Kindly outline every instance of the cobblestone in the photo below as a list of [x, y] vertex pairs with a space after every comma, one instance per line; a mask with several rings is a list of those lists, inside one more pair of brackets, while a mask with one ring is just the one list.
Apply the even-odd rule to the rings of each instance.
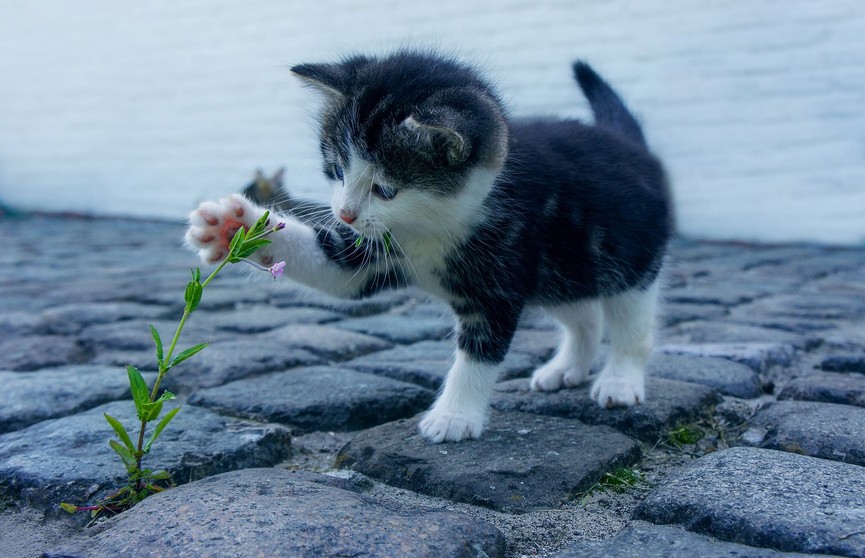
[[639, 459], [640, 451], [637, 443], [607, 427], [586, 425], [576, 421], [518, 413], [493, 413], [488, 428], [480, 439], [472, 443], [431, 445], [418, 434], [417, 420], [402, 420], [365, 431], [353, 439], [337, 456], [337, 466], [350, 468], [387, 483], [427, 494], [515, 513], [556, 506], [591, 487], [607, 472], [634, 464]]
[[[453, 318], [445, 306], [408, 289], [361, 301], [342, 301], [283, 282], [248, 280], [248, 271], [228, 270], [209, 287], [180, 344], [211, 343], [203, 352], [170, 372], [163, 386], [177, 392], [183, 408], [146, 459], [149, 467], [170, 469], [179, 485], [94, 529], [84, 529], [85, 516], [59, 516], [58, 502], [92, 503], [123, 480], [124, 470], [106, 442], [111, 436], [103, 411], [133, 422], [124, 369], [134, 363], [149, 377], [156, 364], [148, 323], [169, 337], [182, 311], [182, 291], [196, 260], [179, 245], [180, 224], [50, 216], [0, 220], [3, 248], [0, 281], [0, 541], [36, 541], [12, 546], [12, 555], [114, 555], [146, 538], [160, 556], [238, 555], [239, 549], [281, 549], [290, 554], [329, 554], [479, 556], [685, 556], [781, 556], [777, 551], [865, 556], [865, 459], [862, 446], [865, 356], [865, 250], [809, 246], [759, 246], [683, 241], [673, 243], [665, 313], [650, 366], [646, 401], [631, 409], [602, 409], [587, 397], [588, 386], [552, 393], [530, 392], [526, 377], [553, 352], [559, 333], [551, 320], [538, 310], [526, 311], [502, 370], [487, 431], [478, 441], [432, 446], [417, 436], [417, 421], [447, 372], [453, 356]], [[63, 237], [44, 238], [48, 223]], [[128, 529], [145, 521], [151, 530]]]
[[309, 367], [274, 373], [195, 392], [188, 402], [219, 412], [266, 422], [276, 422], [291, 425], [293, 432], [343, 430], [358, 430], [413, 415], [427, 407], [433, 401], [433, 393], [421, 387], [379, 376], [330, 367]]
[[673, 476], [649, 495], [636, 509], [634, 517], [659, 524], [678, 524], [689, 530], [727, 541], [791, 552], [805, 552], [862, 557], [865, 551], [865, 471], [862, 467], [777, 451], [746, 448], [735, 448], [702, 456], [682, 473]]

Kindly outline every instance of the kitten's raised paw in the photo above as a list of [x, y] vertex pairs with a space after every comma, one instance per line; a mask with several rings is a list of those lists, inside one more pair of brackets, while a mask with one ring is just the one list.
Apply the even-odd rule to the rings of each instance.
[[644, 382], [639, 378], [604, 377], [603, 375], [597, 379], [593, 385], [590, 393], [593, 400], [597, 401], [600, 406], [607, 408], [626, 406], [632, 406], [645, 400]]
[[442, 412], [438, 412], [433, 409], [426, 414], [419, 424], [419, 428], [422, 435], [433, 443], [440, 443], [446, 441], [459, 441], [471, 438], [479, 438], [483, 429], [483, 418], [472, 418], [462, 415]]
[[230, 242], [237, 231], [242, 227], [250, 228], [261, 215], [262, 211], [240, 195], [233, 195], [216, 203], [211, 201], [204, 202], [190, 214], [189, 219], [190, 224], [185, 236], [187, 244], [198, 253], [204, 263], [215, 263], [227, 256]]

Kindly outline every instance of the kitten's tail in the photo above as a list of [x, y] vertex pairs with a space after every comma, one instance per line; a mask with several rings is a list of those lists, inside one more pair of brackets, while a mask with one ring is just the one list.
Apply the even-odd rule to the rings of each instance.
[[582, 61], [576, 61], [573, 66], [574, 76], [590, 104], [594, 114], [597, 126], [604, 128], [627, 140], [645, 147], [646, 143], [641, 127], [617, 93], [586, 63]]

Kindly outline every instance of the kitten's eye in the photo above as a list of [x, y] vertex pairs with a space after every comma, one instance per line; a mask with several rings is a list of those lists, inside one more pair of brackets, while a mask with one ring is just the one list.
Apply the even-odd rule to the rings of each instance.
[[335, 164], [333, 167], [333, 173], [337, 180], [342, 181], [344, 181], [344, 174], [343, 170], [340, 166]]
[[372, 186], [372, 191], [375, 195], [384, 200], [388, 200], [392, 199], [396, 196], [397, 190], [393, 189], [383, 186], [375, 182]]

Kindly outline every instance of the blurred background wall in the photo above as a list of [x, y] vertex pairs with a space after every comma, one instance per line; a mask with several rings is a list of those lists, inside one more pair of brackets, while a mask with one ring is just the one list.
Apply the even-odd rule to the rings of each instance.
[[865, 242], [865, 3], [861, 0], [700, 0], [470, 0], [403, 1], [391, 0], [249, 0], [150, 0], [0, 1], [0, 203], [16, 208], [181, 219], [200, 201], [239, 190], [259, 167], [270, 173], [285, 165], [287, 186], [296, 193], [326, 199], [326, 184], [320, 175], [314, 121], [318, 100], [287, 72], [294, 63], [332, 60], [352, 51], [383, 53], [395, 47], [433, 45], [461, 54], [487, 68], [515, 115], [540, 114], [588, 117], [587, 107], [571, 78], [570, 64], [577, 56], [588, 60], [620, 91], [643, 122], [652, 148], [665, 160], [673, 180], [682, 232], [692, 237], [770, 241]]

